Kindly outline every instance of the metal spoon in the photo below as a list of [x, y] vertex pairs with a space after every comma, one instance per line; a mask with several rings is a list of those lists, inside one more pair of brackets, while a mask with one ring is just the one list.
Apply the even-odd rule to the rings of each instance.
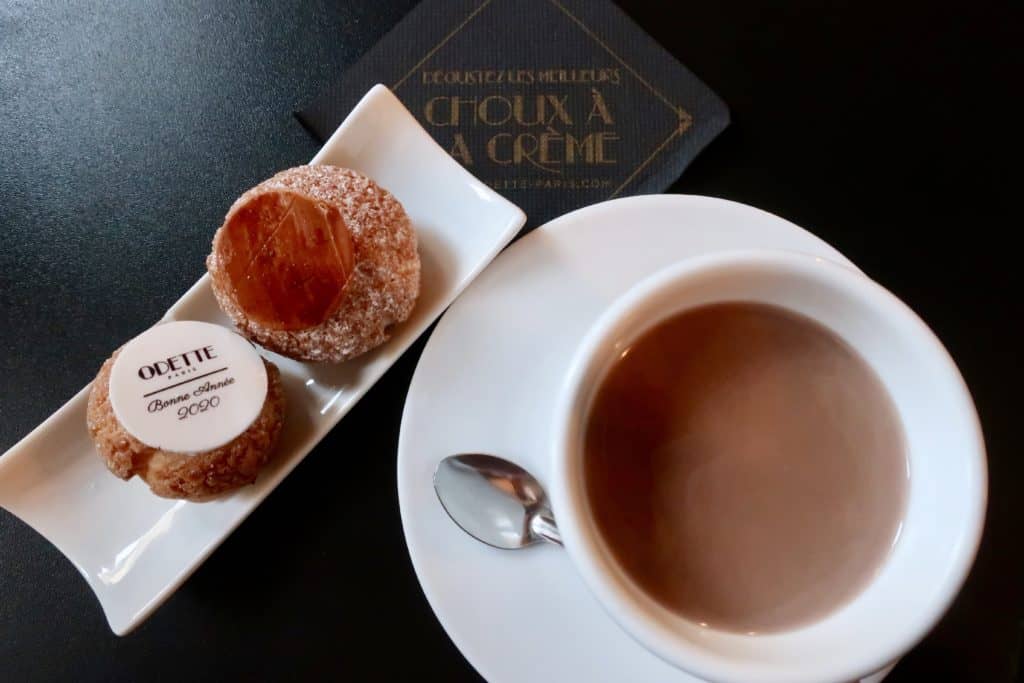
[[561, 545], [561, 539], [543, 488], [531, 474], [512, 462], [487, 454], [461, 454], [447, 457], [438, 464], [433, 477], [435, 491], [442, 505], [453, 521], [469, 535], [486, 544], [503, 549], [517, 549], [545, 541]]

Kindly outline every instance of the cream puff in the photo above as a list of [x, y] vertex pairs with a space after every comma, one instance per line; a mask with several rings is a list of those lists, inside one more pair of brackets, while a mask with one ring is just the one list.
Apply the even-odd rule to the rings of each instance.
[[341, 362], [371, 350], [390, 338], [394, 326], [408, 319], [420, 291], [420, 270], [416, 236], [407, 214], [396, 198], [369, 178], [353, 170], [332, 166], [299, 166], [281, 172], [244, 193], [232, 206], [214, 237], [212, 251], [207, 260], [215, 297], [241, 334], [278, 353], [301, 360]]
[[190, 321], [157, 325], [114, 352], [103, 364], [91, 387], [87, 408], [87, 427], [101, 458], [112, 473], [126, 481], [138, 474], [157, 496], [200, 501], [254, 482], [263, 466], [270, 460], [282, 429], [286, 404], [278, 367], [260, 357], [250, 343], [225, 327]]

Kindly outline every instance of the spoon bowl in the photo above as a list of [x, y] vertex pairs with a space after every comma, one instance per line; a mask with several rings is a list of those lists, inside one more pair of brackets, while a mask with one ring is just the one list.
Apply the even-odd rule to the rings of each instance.
[[460, 454], [447, 457], [438, 464], [433, 477], [435, 491], [444, 509], [454, 522], [469, 535], [484, 543], [500, 549], [519, 549], [543, 541], [561, 545], [561, 538], [556, 527], [544, 489], [532, 475], [521, 467], [507, 460], [487, 454]]

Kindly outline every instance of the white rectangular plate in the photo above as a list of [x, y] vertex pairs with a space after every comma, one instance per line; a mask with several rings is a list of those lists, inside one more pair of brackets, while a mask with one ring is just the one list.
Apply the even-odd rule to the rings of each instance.
[[[288, 413], [278, 453], [254, 485], [214, 501], [200, 504], [156, 498], [141, 480], [121, 481], [108, 472], [94, 448], [85, 426], [88, 386], [0, 458], [0, 504], [42, 534], [73, 562], [96, 594], [114, 633], [127, 634], [157, 608], [287, 475], [513, 237], [526, 221], [523, 212], [472, 176], [440, 148], [389, 90], [378, 84], [361, 101], [310, 163], [346, 166], [368, 175], [394, 194], [405, 207], [418, 234], [422, 264], [421, 296], [410, 319], [398, 327], [388, 343], [365, 355], [340, 365], [302, 363], [263, 352], [280, 367], [288, 401]], [[206, 274], [168, 312], [164, 319], [205, 321], [231, 326], [214, 300]], [[112, 350], [126, 340], [111, 339]]]

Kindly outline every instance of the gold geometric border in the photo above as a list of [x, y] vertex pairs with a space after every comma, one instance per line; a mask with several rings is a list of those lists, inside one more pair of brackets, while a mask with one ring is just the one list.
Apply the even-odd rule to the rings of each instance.
[[[670, 101], [615, 52], [588, 27], [557, 0], [548, 1], [563, 13], [589, 37], [593, 40], [632, 75], [659, 100], [667, 106], [677, 117], [677, 123], [674, 129], [630, 175], [609, 195], [608, 199], [614, 198], [676, 138], [681, 136], [693, 125], [693, 117], [686, 109], [679, 105], [675, 105]], [[423, 64], [457, 34], [493, 0], [484, 0], [471, 13], [430, 50], [400, 79], [390, 88], [393, 92], [403, 85]]]

